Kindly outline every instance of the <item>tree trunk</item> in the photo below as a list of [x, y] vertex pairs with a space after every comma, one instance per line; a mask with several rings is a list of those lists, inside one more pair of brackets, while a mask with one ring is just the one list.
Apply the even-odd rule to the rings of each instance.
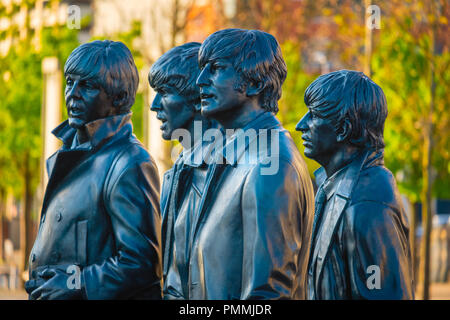
[[4, 259], [4, 252], [3, 254], [4, 246], [4, 235], [3, 231], [4, 227], [3, 228], [4, 223], [5, 211], [5, 205], [6, 199], [5, 194], [6, 194], [3, 190], [1, 191], [0, 192], [0, 264], [3, 263]]
[[[431, 202], [433, 181], [432, 172], [433, 131], [433, 120], [436, 84], [435, 79], [434, 58], [437, 54], [436, 36], [437, 30], [437, 24], [434, 20], [432, 27], [431, 38], [432, 57], [430, 63], [430, 104], [428, 113], [426, 116], [425, 133], [423, 149], [423, 159], [422, 163], [423, 183], [421, 195], [422, 207], [423, 235], [421, 253], [421, 257], [423, 261], [420, 273], [420, 277], [422, 284], [422, 298], [426, 300], [430, 299], [429, 289], [430, 283], [430, 246], [432, 223], [432, 211]], [[438, 3], [430, 2], [430, 12], [435, 13], [438, 8], [434, 6]]]
[[431, 201], [431, 183], [432, 185], [431, 176], [431, 138], [429, 135], [427, 129], [427, 135], [425, 138], [424, 144], [422, 169], [423, 173], [423, 184], [421, 196], [422, 206], [422, 220], [423, 232], [421, 244], [421, 260], [422, 260], [419, 278], [420, 278], [422, 290], [422, 299], [427, 300], [431, 297], [429, 296], [430, 274], [430, 243], [432, 222]]
[[369, 77], [371, 77], [372, 70], [371, 67], [372, 54], [373, 38], [372, 28], [367, 27], [367, 20], [369, 16], [369, 12], [368, 14], [367, 9], [371, 4], [372, 0], [365, 0], [365, 6], [364, 10], [365, 14], [364, 24], [365, 28], [365, 52], [364, 69], [364, 73]]
[[409, 210], [411, 214], [410, 225], [410, 231], [409, 236], [411, 252], [411, 256], [413, 271], [414, 287], [414, 291], [416, 286], [417, 272], [417, 246], [416, 241], [417, 219], [417, 212], [416, 212], [414, 204], [409, 200], [411, 199], [407, 199]]
[[171, 20], [172, 18], [171, 25], [172, 23], [171, 42], [170, 40], [171, 48], [175, 46], [176, 46], [176, 44], [177, 36], [179, 32], [178, 21], [181, 8], [180, 7], [180, 1], [178, 0], [174, 0], [173, 4], [172, 13]]
[[31, 215], [32, 207], [33, 195], [31, 191], [31, 180], [30, 161], [30, 157], [28, 153], [26, 153], [25, 156], [23, 175], [24, 183], [24, 188], [22, 202], [22, 208], [20, 218], [20, 247], [22, 255], [22, 262], [19, 268], [19, 273], [20, 283], [23, 288], [23, 280], [21, 276], [23, 271], [27, 270], [28, 259], [33, 243], [33, 229]]
[[25, 258], [25, 269], [27, 266], [28, 258], [32, 248], [34, 240], [34, 230], [32, 222], [32, 215], [33, 195], [31, 187], [31, 183], [32, 175], [29, 167], [30, 163], [30, 158], [27, 162], [27, 167], [25, 179], [25, 213], [26, 235]]

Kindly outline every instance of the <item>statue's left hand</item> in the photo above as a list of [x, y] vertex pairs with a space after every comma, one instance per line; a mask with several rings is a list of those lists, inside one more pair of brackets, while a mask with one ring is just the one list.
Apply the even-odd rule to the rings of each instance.
[[49, 267], [40, 272], [39, 272], [38, 276], [40, 279], [44, 279], [44, 283], [31, 292], [30, 297], [31, 300], [61, 300], [82, 299], [82, 293], [81, 288], [72, 288], [72, 286], [69, 287], [68, 283], [69, 277], [73, 276], [67, 273], [65, 269], [60, 266], [49, 266]]

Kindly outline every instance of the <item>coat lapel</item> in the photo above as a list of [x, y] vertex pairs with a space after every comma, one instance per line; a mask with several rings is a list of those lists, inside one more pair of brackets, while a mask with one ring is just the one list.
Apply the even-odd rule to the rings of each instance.
[[[162, 223], [162, 231], [163, 236], [162, 239], [164, 256], [163, 257], [164, 277], [166, 276], [171, 262], [171, 254], [174, 243], [173, 235], [175, 222], [178, 215], [177, 209], [178, 209], [180, 193], [180, 183], [186, 181], [186, 174], [190, 172], [190, 167], [185, 167], [180, 163], [177, 162], [174, 167], [165, 173], [163, 186], [164, 190], [164, 195], [161, 199]], [[172, 202], [173, 208], [170, 207]]]
[[198, 211], [196, 215], [194, 215], [193, 228], [193, 232], [190, 233], [190, 242], [191, 246], [189, 249], [189, 255], [195, 238], [202, 220], [205, 218], [205, 214], [207, 205], [211, 199], [214, 195], [214, 189], [216, 189], [219, 184], [219, 180], [221, 175], [224, 170], [226, 165], [214, 163], [208, 166], [208, 170], [207, 175], [205, 187], [203, 192]]
[[47, 185], [42, 208], [42, 214], [44, 214], [50, 198], [57, 185], [72, 171], [78, 163], [91, 149], [66, 150], [68, 151], [60, 149], [47, 160], [47, 168], [49, 176], [49, 180]]
[[163, 179], [163, 189], [161, 193], [161, 198], [160, 202], [162, 215], [162, 235], [163, 257], [163, 272], [164, 280], [168, 270], [169, 264], [168, 260], [169, 260], [170, 245], [171, 243], [170, 239], [172, 238], [173, 218], [171, 215], [169, 220], [169, 214], [170, 200], [173, 186], [174, 177], [173, 177], [175, 170], [172, 168], [165, 173]]
[[[236, 146], [237, 136], [236, 136], [229, 141], [225, 141], [225, 146], [214, 155], [215, 159], [212, 164], [209, 165], [207, 175], [205, 187], [199, 207], [198, 213], [194, 216], [193, 227], [190, 237], [190, 243], [193, 247], [193, 242], [196, 236], [201, 223], [206, 217], [207, 208], [212, 198], [216, 196], [215, 191], [219, 186], [221, 176], [228, 166], [232, 166], [235, 167], [240, 157], [243, 156], [250, 143], [252, 143], [254, 139], [258, 139], [259, 135], [258, 129], [274, 129], [280, 126], [280, 122], [270, 113], [264, 113], [259, 119], [255, 119], [253, 124], [247, 128], [239, 130], [237, 135], [244, 135], [245, 131], [250, 128], [255, 129], [257, 133], [252, 140], [248, 139], [243, 139], [244, 143]], [[227, 152], [229, 148], [234, 148], [231, 157]]]
[[44, 215], [49, 202], [56, 187], [79, 163], [87, 154], [113, 142], [115, 137], [120, 137], [120, 139], [125, 139], [132, 133], [131, 112], [130, 113], [99, 119], [87, 124], [86, 128], [89, 135], [90, 147], [77, 146], [75, 149], [71, 149], [74, 139], [76, 139], [76, 130], [70, 127], [67, 119], [59, 125], [51, 132], [59, 139], [65, 144], [58, 151], [48, 158], [46, 163], [49, 180], [46, 189], [41, 213]]
[[172, 168], [170, 169], [164, 173], [163, 180], [161, 195], [160, 203], [161, 207], [162, 218], [163, 226], [166, 220], [167, 221], [168, 199], [170, 199], [170, 197], [172, 189], [173, 177], [174, 169]]
[[48, 178], [49, 180], [52, 175], [52, 174], [56, 161], [58, 155], [58, 151], [57, 151], [47, 159], [46, 164], [48, 176]]
[[366, 160], [369, 153], [366, 151], [359, 155], [348, 169], [343, 178], [339, 183], [332, 205], [332, 212], [326, 216], [323, 225], [327, 227], [322, 230], [321, 240], [320, 243], [316, 244], [313, 254], [312, 267], [317, 260], [316, 267], [315, 285], [317, 288], [317, 283], [322, 271], [325, 258], [328, 253], [333, 235], [334, 234], [339, 221], [349, 200], [350, 200], [353, 187], [356, 183], [359, 177], [360, 172]]

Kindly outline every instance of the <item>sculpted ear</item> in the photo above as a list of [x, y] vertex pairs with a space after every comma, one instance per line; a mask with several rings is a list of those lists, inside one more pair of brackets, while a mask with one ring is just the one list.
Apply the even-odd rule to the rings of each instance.
[[119, 110], [125, 105], [128, 103], [128, 95], [126, 91], [121, 91], [114, 99], [113, 103], [114, 107], [118, 109]]
[[251, 96], [256, 96], [260, 94], [264, 88], [264, 84], [262, 81], [258, 81], [256, 82], [252, 82], [246, 86], [246, 95], [250, 97]]
[[339, 142], [343, 142], [349, 138], [351, 136], [352, 126], [349, 120], [347, 119], [345, 119], [342, 123], [337, 133], [337, 141]]

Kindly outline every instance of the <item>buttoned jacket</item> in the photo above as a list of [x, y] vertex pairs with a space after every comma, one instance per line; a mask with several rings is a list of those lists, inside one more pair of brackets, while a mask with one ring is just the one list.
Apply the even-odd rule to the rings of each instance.
[[78, 265], [81, 270], [81, 276], [85, 285], [82, 289], [84, 297], [88, 299], [100, 299], [161, 298], [161, 283], [162, 273], [160, 229], [161, 221], [159, 206], [159, 180], [155, 162], [133, 134], [130, 113], [98, 120], [86, 125], [89, 138], [89, 143], [73, 148], [73, 142], [76, 137], [76, 130], [71, 128], [66, 120], [52, 132], [63, 141], [63, 146], [47, 160], [47, 167], [49, 179], [44, 198], [39, 229], [29, 260], [30, 278], [34, 278], [38, 269], [47, 266], [57, 266]]

